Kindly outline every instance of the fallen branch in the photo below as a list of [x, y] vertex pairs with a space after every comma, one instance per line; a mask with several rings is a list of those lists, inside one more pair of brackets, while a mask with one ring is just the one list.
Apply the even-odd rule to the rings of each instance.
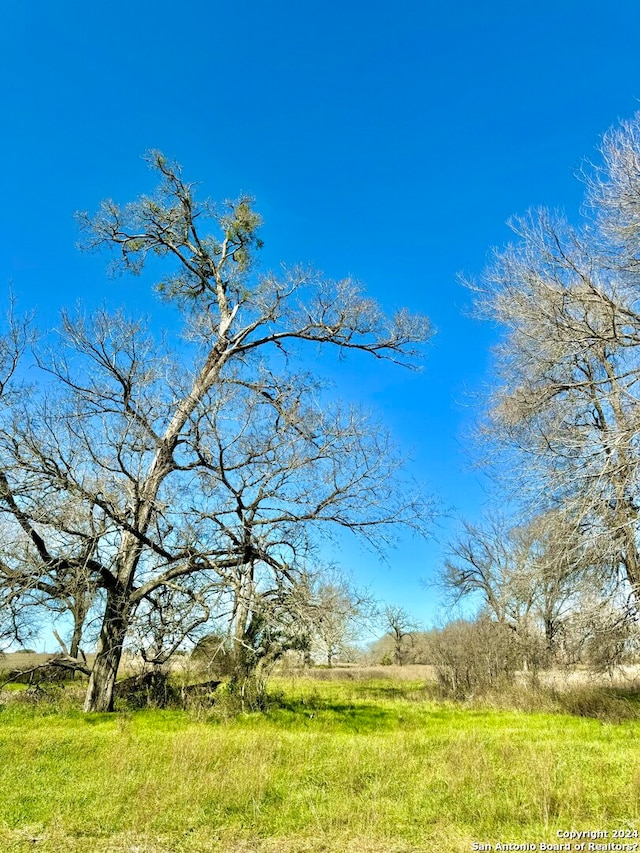
[[33, 684], [35, 674], [39, 672], [43, 673], [49, 671], [51, 672], [55, 670], [61, 671], [74, 672], [78, 671], [88, 676], [91, 674], [91, 670], [82, 662], [68, 655], [57, 655], [43, 663], [28, 669], [23, 669], [9, 670], [9, 677], [0, 682], [0, 688], [12, 682], [16, 682], [26, 677], [30, 677], [27, 683]]

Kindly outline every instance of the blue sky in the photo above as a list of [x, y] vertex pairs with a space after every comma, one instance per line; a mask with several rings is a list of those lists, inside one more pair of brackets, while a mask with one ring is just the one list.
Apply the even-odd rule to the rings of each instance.
[[[334, 378], [343, 394], [376, 410], [412, 459], [411, 470], [450, 512], [477, 518], [487, 500], [487, 485], [469, 464], [475, 393], [489, 378], [489, 349], [495, 332], [464, 315], [470, 301], [456, 274], [479, 275], [491, 248], [510, 239], [506, 219], [533, 206], [561, 207], [575, 216], [583, 190], [573, 175], [585, 158], [595, 158], [599, 134], [640, 107], [639, 4], [630, 2], [453, 2], [278, 2], [194, 0], [179, 7], [165, 0], [92, 3], [76, 0], [7, 0], [0, 6], [0, 100], [1, 116], [0, 284], [13, 287], [22, 308], [36, 308], [41, 325], [54, 323], [58, 308], [76, 303], [126, 305], [133, 311], [160, 311], [143, 282], [105, 277], [105, 259], [76, 252], [75, 209], [94, 210], [105, 196], [124, 202], [151, 188], [152, 180], [140, 155], [155, 147], [183, 162], [186, 176], [204, 183], [203, 193], [219, 198], [251, 192], [264, 218], [264, 264], [308, 262], [335, 277], [352, 274], [389, 310], [403, 305], [430, 316], [437, 330], [421, 375], [383, 368], [361, 359], [349, 361]], [[453, 521], [445, 515], [434, 528], [435, 540], [426, 544], [407, 538], [384, 564], [346, 543], [340, 552], [356, 578], [386, 600], [403, 605], [427, 622], [435, 615], [436, 599], [421, 583], [432, 576]]]

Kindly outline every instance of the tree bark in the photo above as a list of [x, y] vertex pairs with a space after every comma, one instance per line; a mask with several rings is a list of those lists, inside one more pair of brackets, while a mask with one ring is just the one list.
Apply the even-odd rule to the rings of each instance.
[[81, 592], [82, 600], [76, 600], [75, 604], [72, 611], [73, 612], [74, 624], [69, 653], [72, 658], [77, 658], [79, 653], [81, 640], [88, 609], [84, 601], [84, 594]]
[[104, 619], [94, 665], [91, 674], [84, 705], [84, 712], [111, 712], [113, 708], [113, 693], [123, 649], [123, 645], [128, 625], [128, 599], [114, 590], [108, 590]]

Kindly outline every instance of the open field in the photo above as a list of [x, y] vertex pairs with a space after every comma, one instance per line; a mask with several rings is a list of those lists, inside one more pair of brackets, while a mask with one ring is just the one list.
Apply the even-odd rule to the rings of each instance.
[[[634, 832], [640, 825], [640, 700], [636, 693], [591, 688], [547, 700], [519, 695], [521, 707], [541, 705], [547, 710], [501, 710], [497, 707], [461, 706], [435, 701], [422, 681], [357, 677], [332, 679], [282, 678], [273, 680], [274, 702], [268, 712], [230, 717], [220, 711], [146, 711], [84, 716], [74, 706], [75, 687], [60, 690], [55, 702], [30, 705], [18, 691], [3, 694], [0, 715], [0, 850], [82, 853], [352, 853], [398, 853], [472, 850], [473, 843], [558, 843], [557, 830], [594, 830]], [[504, 696], [505, 706], [517, 698]]]

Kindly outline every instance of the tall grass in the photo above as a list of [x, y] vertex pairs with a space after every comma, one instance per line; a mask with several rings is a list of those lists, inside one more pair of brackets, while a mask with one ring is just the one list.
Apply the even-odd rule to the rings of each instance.
[[82, 716], [66, 698], [57, 707], [7, 699], [0, 715], [0, 850], [82, 853], [250, 853], [303, 853], [407, 853], [411, 851], [470, 851], [474, 842], [554, 842], [556, 829], [637, 828], [640, 816], [640, 723], [635, 718], [613, 723], [552, 708], [554, 713], [453, 705], [431, 699], [423, 683], [388, 679], [335, 681], [287, 678], [274, 681], [275, 699], [267, 712], [230, 717], [219, 711], [192, 713], [161, 711]]

